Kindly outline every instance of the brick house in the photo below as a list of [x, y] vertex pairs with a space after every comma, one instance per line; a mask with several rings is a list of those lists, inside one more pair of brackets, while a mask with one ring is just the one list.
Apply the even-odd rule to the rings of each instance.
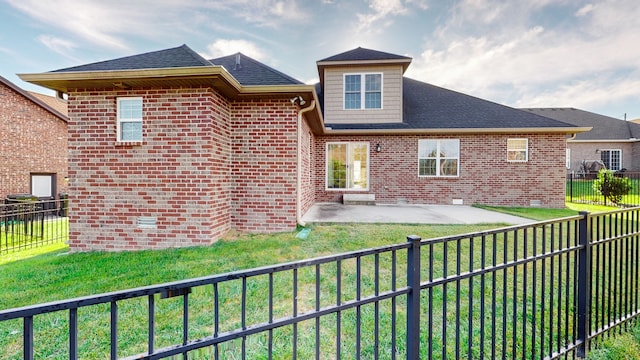
[[118, 250], [210, 244], [230, 229], [253, 232], [291, 231], [314, 202], [342, 201], [345, 194], [363, 194], [380, 203], [484, 204], [564, 207], [564, 159], [566, 135], [588, 130], [403, 77], [411, 58], [359, 48], [317, 62], [320, 78], [319, 85], [306, 85], [241, 53], [207, 61], [185, 45], [175, 48], [44, 73], [20, 75], [25, 80], [68, 94], [69, 108], [70, 247], [73, 251], [96, 249]]
[[640, 171], [640, 125], [630, 121], [626, 121], [574, 108], [531, 108], [523, 110], [578, 126], [585, 127], [592, 127], [591, 131], [580, 133], [567, 140], [566, 166], [567, 172], [580, 175], [584, 172], [583, 162], [591, 162], [599, 160], [609, 169], [616, 171], [623, 169], [631, 171]]
[[67, 175], [67, 128], [66, 101], [49, 96], [25, 91], [3, 77], [0, 77], [0, 135], [0, 194], [0, 199], [12, 194], [31, 194], [46, 199], [55, 198], [58, 193], [67, 191], [66, 179]]

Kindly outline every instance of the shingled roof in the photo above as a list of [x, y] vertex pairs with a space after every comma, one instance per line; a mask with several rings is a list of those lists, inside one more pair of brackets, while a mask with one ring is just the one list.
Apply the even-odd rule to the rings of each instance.
[[288, 85], [303, 84], [303, 83], [250, 57], [238, 52], [238, 53], [231, 55], [209, 60], [213, 64], [222, 66], [239, 82], [243, 85]]
[[613, 141], [620, 140], [640, 139], [640, 124], [635, 123], [614, 118], [574, 108], [527, 108], [522, 110], [582, 127], [594, 127], [591, 131], [581, 133], [576, 135], [575, 140], [609, 140]]
[[359, 47], [339, 54], [334, 55], [318, 61], [319, 63], [324, 62], [349, 61], [357, 61], [380, 60], [404, 60], [411, 61], [410, 57], [403, 56], [395, 54], [388, 53]]
[[[403, 123], [357, 124], [336, 124], [327, 122], [326, 126], [336, 130], [409, 130], [432, 129], [503, 129], [570, 128], [575, 126], [570, 124], [534, 114], [436, 86], [405, 77], [403, 77]], [[323, 96], [320, 91], [321, 104]]]
[[178, 47], [156, 51], [115, 59], [61, 69], [52, 72], [69, 72], [92, 71], [127, 70], [142, 69], [172, 68], [185, 67], [209, 66], [213, 65], [186, 45], [182, 45]]

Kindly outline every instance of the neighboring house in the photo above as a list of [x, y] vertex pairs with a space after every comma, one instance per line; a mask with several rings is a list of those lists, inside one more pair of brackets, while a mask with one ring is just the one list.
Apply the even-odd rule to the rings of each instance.
[[59, 192], [67, 192], [67, 126], [66, 101], [49, 96], [25, 91], [1, 76], [0, 78], [0, 199], [4, 199], [7, 195], [30, 194], [45, 199], [55, 198]]
[[584, 164], [590, 164], [599, 159], [609, 169], [616, 171], [624, 169], [631, 171], [640, 171], [640, 124], [622, 120], [582, 110], [571, 108], [533, 108], [524, 110], [581, 127], [592, 127], [591, 131], [580, 133], [567, 140], [567, 147], [566, 162], [567, 172], [579, 175], [584, 175]]
[[567, 135], [589, 130], [403, 77], [411, 58], [359, 48], [317, 62], [321, 84], [308, 86], [241, 53], [207, 61], [185, 45], [175, 48], [44, 73], [20, 75], [25, 80], [68, 94], [70, 121], [70, 246], [73, 251], [95, 249], [119, 250], [209, 244], [231, 229], [253, 232], [291, 231], [314, 202], [340, 202], [354, 194], [379, 203], [483, 204], [564, 207], [564, 157]]

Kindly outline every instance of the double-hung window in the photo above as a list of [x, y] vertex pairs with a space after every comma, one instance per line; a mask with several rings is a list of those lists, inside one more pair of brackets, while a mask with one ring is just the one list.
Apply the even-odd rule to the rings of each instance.
[[326, 176], [327, 189], [344, 190], [348, 189], [355, 190], [368, 190], [368, 165], [369, 143], [327, 143], [327, 153]]
[[418, 160], [419, 176], [451, 177], [455, 177], [459, 176], [459, 162], [460, 156], [459, 143], [459, 139], [427, 139], [418, 141]]
[[117, 140], [120, 142], [137, 142], [142, 141], [142, 97], [123, 97], [117, 99]]
[[382, 109], [382, 73], [366, 73], [362, 74], [344, 74], [344, 109]]
[[524, 138], [511, 138], [507, 140], [507, 161], [512, 162], [528, 162], [528, 139]]
[[602, 162], [603, 162], [607, 169], [617, 171], [622, 169], [622, 150], [618, 149], [612, 149], [608, 150], [600, 150], [600, 154]]

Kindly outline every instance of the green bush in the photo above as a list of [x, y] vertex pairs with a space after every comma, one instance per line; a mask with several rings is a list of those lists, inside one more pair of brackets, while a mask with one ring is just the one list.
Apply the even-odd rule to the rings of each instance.
[[601, 169], [598, 173], [597, 178], [594, 180], [593, 185], [594, 190], [607, 199], [617, 205], [622, 201], [623, 196], [628, 194], [632, 188], [630, 180], [625, 177], [615, 177], [613, 170]]

